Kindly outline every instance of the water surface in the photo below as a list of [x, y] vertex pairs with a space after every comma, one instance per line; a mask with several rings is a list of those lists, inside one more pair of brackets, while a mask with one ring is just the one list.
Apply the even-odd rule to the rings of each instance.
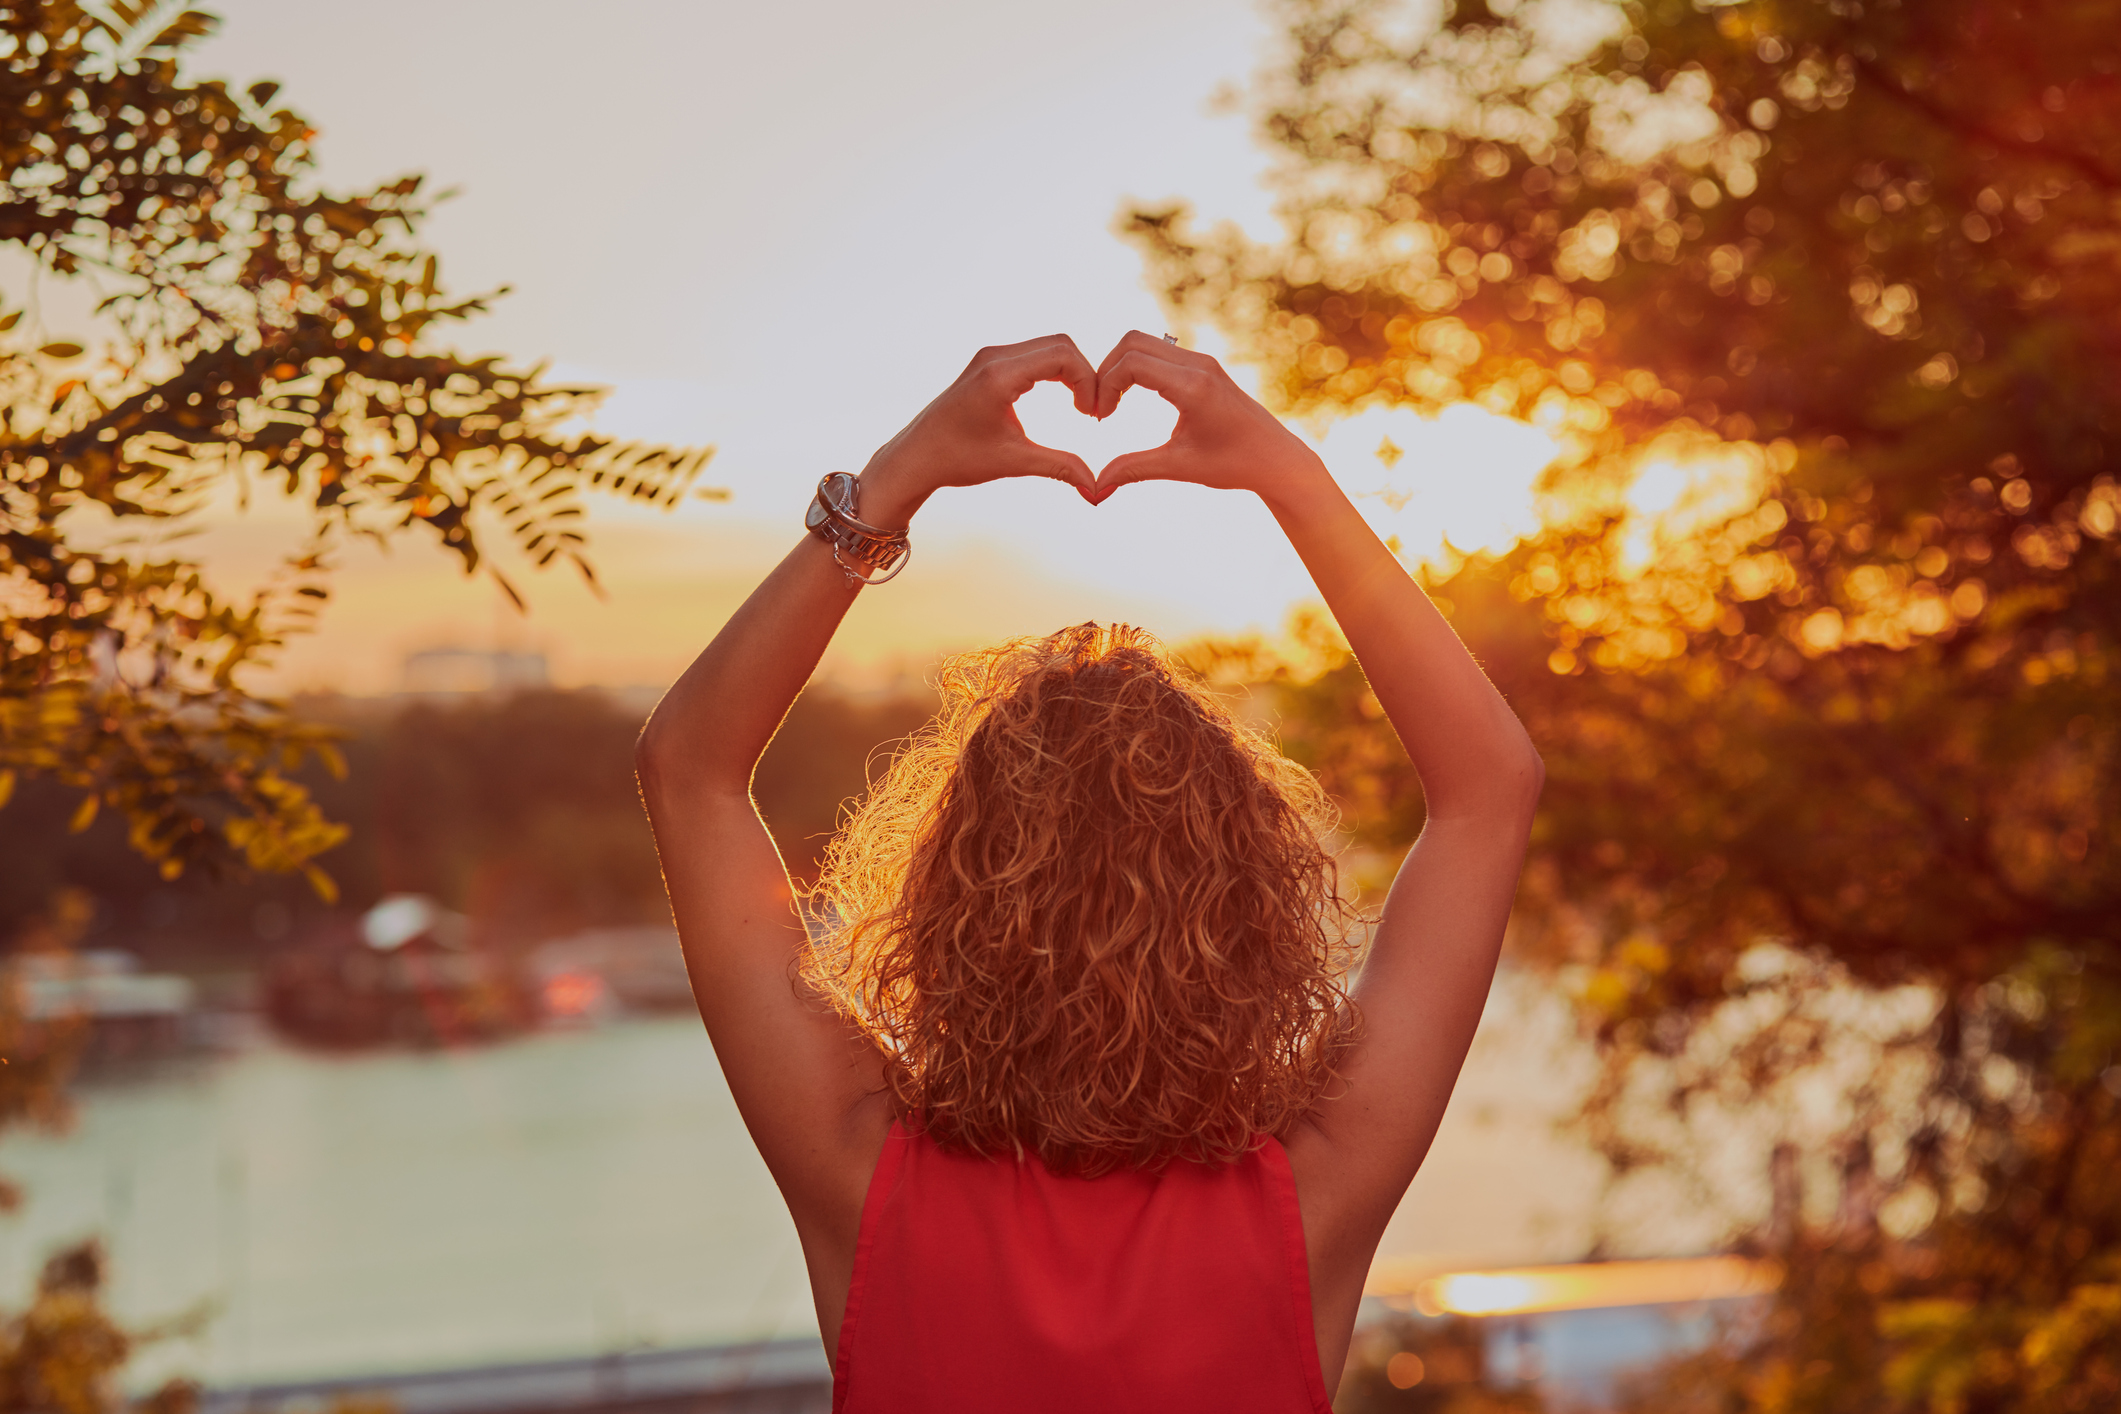
[[[0, 1307], [20, 1304], [38, 1264], [61, 1240], [101, 1233], [114, 1257], [113, 1305], [129, 1321], [157, 1320], [205, 1301], [217, 1310], [202, 1334], [144, 1351], [134, 1373], [143, 1380], [178, 1371], [218, 1384], [424, 1368], [815, 1334], [795, 1232], [743, 1128], [698, 1021], [676, 1016], [454, 1051], [324, 1056], [272, 1044], [158, 1075], [85, 1087], [74, 1131], [64, 1137], [14, 1136], [0, 1146], [0, 1167], [28, 1189], [26, 1208], [0, 1222]], [[1554, 1130], [1584, 1072], [1552, 995], [1508, 977], [1498, 989], [1435, 1150], [1387, 1233], [1383, 1253], [1479, 1261], [1564, 1260], [1582, 1251], [1598, 1167]]]

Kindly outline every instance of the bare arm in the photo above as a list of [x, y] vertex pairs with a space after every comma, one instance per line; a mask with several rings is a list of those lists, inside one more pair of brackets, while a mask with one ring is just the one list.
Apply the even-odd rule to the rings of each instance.
[[1521, 724], [1434, 607], [1359, 515], [1314, 452], [1232, 383], [1214, 359], [1135, 333], [1120, 342], [1099, 372], [1099, 412], [1107, 415], [1130, 385], [1150, 387], [1179, 408], [1179, 420], [1166, 446], [1118, 458], [1099, 474], [1100, 499], [1130, 481], [1158, 478], [1253, 491], [1265, 501], [1303, 559], [1420, 775], [1429, 821], [1393, 883], [1356, 995], [1365, 1023], [1347, 1069], [1347, 1085], [1287, 1141], [1303, 1199], [1323, 1334], [1331, 1286], [1340, 1290], [1349, 1320], [1377, 1240], [1433, 1139], [1483, 1009], [1508, 916], [1544, 768]]
[[[856, 594], [824, 543], [807, 535], [747, 600], [658, 704], [640, 739], [635, 757], [695, 997], [741, 1113], [795, 1217], [816, 1274], [851, 1256], [864, 1184], [890, 1118], [882, 1103], [880, 1058], [859, 1031], [799, 991], [792, 975], [804, 937], [787, 875], [749, 794], [753, 768], [812, 672]], [[885, 528], [902, 527], [936, 488], [1027, 475], [1057, 477], [1089, 495], [1091, 473], [1077, 457], [1028, 442], [1011, 408], [1039, 380], [1069, 383], [1087, 412], [1095, 376], [1071, 340], [1058, 336], [981, 352], [955, 383], [871, 459], [861, 478], [859, 514]], [[824, 1326], [830, 1344], [838, 1316]], [[820, 1289], [821, 1321], [830, 1301]]]

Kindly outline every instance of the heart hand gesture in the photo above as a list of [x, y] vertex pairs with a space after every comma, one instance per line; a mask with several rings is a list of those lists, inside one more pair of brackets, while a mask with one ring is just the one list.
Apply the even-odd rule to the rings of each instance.
[[[903, 526], [932, 492], [946, 486], [969, 486], [1009, 477], [1042, 476], [1067, 482], [1095, 505], [1125, 484], [1156, 478], [1254, 492], [1272, 504], [1283, 494], [1325, 473], [1315, 453], [1261, 405], [1244, 393], [1214, 359], [1135, 330], [1124, 337], [1094, 371], [1069, 336], [1057, 335], [981, 350], [954, 382], [873, 456], [862, 476], [863, 518], [888, 529]], [[1171, 438], [1160, 447], [1121, 455], [1095, 475], [1076, 454], [1030, 442], [1012, 407], [1037, 382], [1066, 383], [1080, 412], [1101, 418], [1111, 415], [1128, 389], [1138, 386], [1155, 391], [1179, 410]]]

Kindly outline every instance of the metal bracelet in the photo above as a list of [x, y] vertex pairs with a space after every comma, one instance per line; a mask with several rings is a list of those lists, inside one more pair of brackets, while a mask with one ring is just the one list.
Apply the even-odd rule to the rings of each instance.
[[887, 531], [860, 520], [856, 512], [858, 483], [854, 475], [835, 471], [822, 478], [805, 518], [806, 529], [832, 547], [834, 559], [851, 585], [884, 584], [901, 572], [910, 558], [910, 545], [906, 531]]

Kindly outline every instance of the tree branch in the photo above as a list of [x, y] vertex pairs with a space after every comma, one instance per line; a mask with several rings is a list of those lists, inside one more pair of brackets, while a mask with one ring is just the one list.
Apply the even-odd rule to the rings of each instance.
[[2091, 155], [2001, 133], [1982, 123], [1960, 114], [1905, 85], [1875, 60], [1856, 59], [1857, 71], [1894, 99], [1962, 137], [2066, 165], [2108, 192], [2121, 193], [2121, 175]]

